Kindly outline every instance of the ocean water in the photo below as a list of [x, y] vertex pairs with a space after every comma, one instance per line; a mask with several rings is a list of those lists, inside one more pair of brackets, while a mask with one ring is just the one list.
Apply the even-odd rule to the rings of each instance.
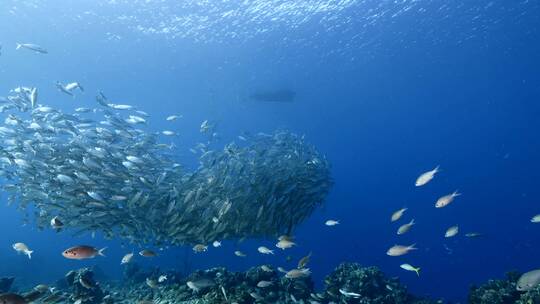
[[[137, 259], [145, 266], [188, 271], [220, 266], [239, 272], [264, 263], [291, 269], [300, 258], [312, 252], [310, 267], [317, 288], [322, 289], [324, 277], [343, 261], [378, 267], [389, 277], [397, 277], [415, 295], [465, 303], [469, 287], [503, 275], [510, 270], [524, 271], [540, 268], [540, 228], [529, 220], [540, 211], [540, 103], [540, 3], [536, 1], [329, 0], [177, 1], [4, 0], [0, 2], [0, 96], [8, 96], [11, 89], [22, 86], [39, 88], [39, 102], [68, 112], [77, 107], [95, 107], [95, 95], [102, 90], [113, 102], [129, 104], [150, 114], [147, 129], [153, 132], [172, 130], [179, 135], [165, 141], [176, 144], [176, 158], [189, 169], [196, 169], [199, 161], [189, 149], [206, 138], [198, 131], [203, 120], [214, 121], [219, 138], [214, 144], [220, 148], [241, 135], [285, 129], [301, 135], [329, 160], [334, 184], [324, 203], [294, 229], [297, 247], [283, 251], [275, 247], [275, 237], [223, 240], [223, 246], [198, 255], [192, 252], [192, 244], [167, 248], [154, 260]], [[40, 283], [52, 284], [70, 270], [96, 265], [111, 279], [122, 278], [120, 260], [125, 253], [142, 249], [136, 245], [125, 245], [120, 237], [107, 241], [100, 232], [73, 237], [71, 229], [57, 233], [50, 228], [40, 232], [32, 221], [25, 225], [17, 203], [7, 206], [7, 194], [2, 193], [0, 204], [0, 276], [14, 276], [18, 286], [33, 286]], [[82, 261], [65, 259], [61, 254], [66, 248], [80, 244], [107, 247], [106, 256]], [[257, 101], [249, 95], [286, 89], [296, 93], [292, 102]], [[80, 82], [86, 90], [72, 98], [56, 89], [55, 82]], [[414, 244], [419, 249], [399, 258], [385, 254], [393, 244]], [[422, 188], [413, 185], [418, 175], [437, 166], [441, 168], [433, 180]], [[463, 194], [442, 210], [434, 207], [436, 199], [456, 190]], [[34, 251], [31, 261], [11, 248], [14, 242], [24, 242]], [[36, 43], [49, 51], [41, 55], [26, 49], [16, 50], [16, 43]], [[410, 232], [398, 237], [396, 228], [414, 218], [416, 223]], [[403, 207], [409, 208], [399, 223], [390, 223], [390, 214]], [[399, 267], [403, 262], [421, 267], [420, 277]], [[460, 232], [455, 238], [444, 238], [447, 227], [460, 226]], [[263, 245], [276, 250], [274, 255], [260, 255], [256, 249]], [[340, 224], [331, 227], [324, 225], [327, 219], [339, 220]], [[481, 232], [480, 238], [465, 238], [467, 232]], [[174, 114], [183, 116], [172, 123], [164, 119]], [[234, 250], [246, 252], [247, 258], [235, 257]]]

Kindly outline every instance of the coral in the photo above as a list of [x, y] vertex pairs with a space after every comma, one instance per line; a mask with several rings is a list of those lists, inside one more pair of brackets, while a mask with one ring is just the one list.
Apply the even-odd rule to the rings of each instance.
[[516, 291], [516, 283], [519, 277], [519, 274], [512, 272], [507, 274], [507, 278], [504, 280], [490, 280], [485, 284], [478, 287], [476, 286], [471, 287], [468, 299], [469, 304], [503, 304], [516, 303], [520, 296], [520, 292]]
[[93, 304], [102, 303], [102, 301], [105, 296], [101, 288], [98, 283], [94, 279], [94, 275], [93, 271], [88, 268], [84, 268], [77, 271], [71, 271], [66, 274], [65, 278], [69, 287], [70, 291], [70, 299], [74, 302], [80, 300], [80, 304]]
[[0, 293], [4, 293], [9, 291], [12, 285], [15, 278], [13, 277], [7, 277], [3, 278], [0, 278]]

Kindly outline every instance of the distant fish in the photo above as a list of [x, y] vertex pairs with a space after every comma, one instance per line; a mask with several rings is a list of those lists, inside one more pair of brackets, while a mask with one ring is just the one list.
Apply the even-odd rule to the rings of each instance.
[[38, 45], [34, 44], [17, 43], [16, 45], [16, 49], [18, 50], [22, 48], [27, 49], [33, 51], [37, 53], [43, 54], [47, 54], [48, 52], [47, 50]]
[[200, 280], [190, 281], [186, 282], [186, 284], [189, 288], [195, 292], [199, 292], [202, 289], [214, 286], [215, 284], [216, 283], [212, 280], [208, 279], [198, 279]]
[[129, 253], [125, 255], [124, 256], [121, 261], [121, 266], [122, 264], [126, 264], [130, 263], [133, 258], [134, 254], [135, 253]]
[[32, 256], [33, 251], [29, 249], [29, 248], [26, 244], [22, 243], [19, 242], [12, 245], [12, 248], [19, 253], [22, 253], [28, 256], [29, 259], [31, 259], [31, 254]]
[[51, 219], [50, 224], [52, 228], [57, 230], [61, 229], [64, 225], [62, 221], [57, 217], [59, 216], [56, 216]]
[[408, 264], [404, 264], [400, 265], [401, 268], [408, 271], [412, 271], [416, 272], [416, 273], [419, 277], [419, 273], [420, 269], [419, 267], [413, 267], [412, 265]]
[[483, 234], [478, 232], [472, 232], [470, 233], [466, 233], [465, 236], [469, 238], [474, 238], [478, 237], [483, 236]]
[[167, 276], [168, 275], [161, 275], [160, 277], [159, 275], [158, 281], [159, 283], [163, 283], [164, 282], [168, 279]]
[[312, 254], [312, 252], [311, 251], [308, 255], [300, 259], [298, 263], [297, 268], [300, 269], [305, 268], [309, 262]]
[[74, 259], [78, 260], [94, 258], [99, 255], [104, 257], [104, 251], [107, 247], [98, 250], [97, 248], [91, 246], [83, 245], [78, 245], [80, 246], [76, 246], [66, 249], [62, 254], [65, 258], [70, 259]]
[[256, 101], [267, 102], [280, 102], [289, 103], [294, 101], [296, 96], [296, 92], [288, 89], [280, 89], [282, 90], [269, 91], [259, 92], [249, 95], [249, 99]]
[[257, 249], [259, 253], [264, 254], [274, 254], [273, 250], [271, 250], [264, 246], [259, 246], [261, 247], [257, 247], [259, 248]]
[[195, 253], [201, 253], [207, 251], [208, 248], [209, 247], [203, 244], [199, 244], [195, 245], [192, 249]]
[[398, 228], [397, 234], [400, 235], [407, 233], [415, 223], [413, 218], [409, 223], [403, 225]]
[[325, 223], [326, 226], [334, 226], [340, 224], [339, 221], [335, 220], [327, 220]]
[[266, 265], [262, 265], [261, 268], [263, 271], [268, 272], [272, 272], [273, 270], [269, 267]]
[[221, 242], [216, 240], [216, 242], [215, 240], [212, 244], [213, 247], [217, 247], [216, 248], [221, 246]]
[[403, 215], [406, 210], [408, 210], [408, 208], [403, 208], [394, 212], [391, 217], [391, 222], [394, 222], [400, 219]]
[[79, 89], [82, 92], [84, 92], [84, 88], [77, 82], [67, 83], [69, 84], [64, 85], [58, 81], [57, 80], [56, 85], [57, 89], [63, 93], [64, 93], [70, 96], [74, 96], [73, 92], [75, 89]]
[[439, 172], [439, 166], [436, 167], [436, 168], [430, 171], [428, 171], [420, 175], [417, 179], [415, 183], [415, 186], [419, 187], [424, 185], [431, 181], [434, 177], [435, 174]]
[[148, 249], [144, 249], [139, 252], [140, 257], [141, 256], [146, 257], [155, 257], [158, 255], [153, 251]]
[[239, 257], [245, 257], [248, 256], [241, 251], [235, 251], [234, 254]]
[[156, 288], [157, 288], [158, 284], [159, 283], [155, 280], [150, 278], [146, 278], [146, 283], [149, 287], [153, 289]]
[[280, 239], [276, 245], [276, 247], [277, 247], [283, 250], [290, 248], [296, 245], [293, 241], [286, 239], [282, 239], [281, 241]]
[[293, 269], [287, 272], [285, 275], [286, 278], [293, 279], [305, 277], [309, 276], [311, 273], [311, 272], [308, 267], [303, 269]]
[[437, 208], [442, 208], [448, 205], [453, 202], [454, 198], [461, 195], [461, 193], [457, 193], [459, 192], [457, 190], [452, 193], [439, 198], [436, 203], [435, 206]]
[[270, 286], [273, 285], [273, 282], [269, 281], [262, 280], [257, 283], [257, 287], [261, 288], [265, 288]]
[[530, 221], [533, 223], [540, 223], [540, 214], [537, 215], [533, 216], [535, 217], [532, 217]]
[[448, 238], [453, 237], [457, 235], [459, 231], [459, 227], [456, 225], [447, 229], [446, 234], [445, 232], [445, 237]]
[[415, 244], [408, 246], [396, 245], [392, 246], [387, 252], [387, 255], [392, 256], [400, 256], [404, 255], [408, 253], [412, 250], [416, 250], [417, 248], [413, 247], [416, 245]]
[[179, 118], [182, 118], [182, 115], [173, 115], [169, 116], [165, 119], [168, 121], [173, 121]]
[[346, 297], [358, 298], [362, 296], [361, 295], [357, 293], [347, 291], [344, 289], [339, 289], [339, 292]]

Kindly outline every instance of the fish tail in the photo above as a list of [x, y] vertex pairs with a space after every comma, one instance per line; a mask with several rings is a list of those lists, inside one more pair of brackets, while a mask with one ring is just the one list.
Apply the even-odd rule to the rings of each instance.
[[455, 190], [452, 195], [453, 196], [455, 197], [460, 196], [463, 194], [459, 193], [459, 190]]
[[416, 245], [416, 243], [411, 245], [407, 248], [410, 250], [416, 250], [419, 249], [415, 247]]
[[440, 172], [440, 165], [437, 165], [435, 169], [434, 168], [433, 172], [436, 173]]
[[421, 268], [419, 267], [417, 268], [415, 268], [414, 271], [416, 272], [417, 276], [421, 276], [420, 275], [419, 273]]
[[18, 43], [16, 43], [16, 50], [20, 49], [22, 46], [22, 44]]
[[108, 248], [106, 247], [103, 248], [98, 250], [98, 255], [105, 257], [106, 255], [105, 256], [104, 251]]
[[29, 257], [27, 258], [31, 259], [31, 254], [32, 256], [33, 251], [29, 250], [30, 251], [26, 251], [25, 254]]
[[409, 224], [410, 225], [411, 225], [415, 224], [415, 220], [413, 219], [412, 219]]

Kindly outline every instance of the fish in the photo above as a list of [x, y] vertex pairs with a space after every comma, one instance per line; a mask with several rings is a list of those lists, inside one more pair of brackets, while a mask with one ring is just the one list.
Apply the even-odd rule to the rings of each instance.
[[362, 296], [361, 295], [357, 293], [351, 292], [349, 292], [343, 289], [339, 289], [339, 292], [346, 297], [358, 298]]
[[168, 136], [176, 135], [175, 134], [175, 132], [169, 130], [166, 130], [162, 131], [162, 134]]
[[18, 253], [22, 253], [26, 255], [30, 260], [33, 252], [33, 251], [29, 249], [29, 248], [26, 244], [18, 242], [13, 244], [12, 247]]
[[469, 232], [471, 233], [466, 233], [465, 236], [469, 238], [474, 238], [478, 237], [483, 236], [483, 234], [478, 232]]
[[23, 49], [27, 49], [33, 51], [37, 53], [44, 54], [48, 54], [48, 51], [42, 47], [36, 44], [24, 43], [16, 43], [16, 50]]
[[208, 248], [209, 247], [203, 244], [199, 244], [195, 245], [192, 249], [195, 253], [201, 253], [207, 251]]
[[296, 245], [295, 243], [290, 240], [286, 239], [283, 239], [278, 241], [275, 246], [283, 250], [288, 249]]
[[213, 247], [217, 247], [216, 248], [221, 246], [221, 242], [216, 240], [216, 242], [215, 240], [212, 244]]
[[401, 235], [407, 233], [415, 223], [413, 218], [409, 223], [405, 224], [404, 224], [398, 228], [397, 233], [399, 235]]
[[327, 220], [325, 223], [326, 226], [334, 226], [340, 224], [340, 222], [336, 220]]
[[453, 202], [454, 198], [458, 197], [459, 196], [463, 194], [459, 193], [458, 192], [457, 190], [452, 193], [441, 197], [436, 201], [435, 207], [438, 208], [442, 208], [448, 205]]
[[140, 257], [141, 256], [146, 257], [156, 257], [157, 255], [158, 254], [153, 251], [148, 249], [144, 249], [139, 252]]
[[26, 304], [28, 303], [24, 297], [20, 295], [13, 293], [2, 293], [4, 294], [0, 294], [0, 303], [3, 304]]
[[79, 245], [77, 246], [71, 247], [63, 251], [62, 254], [65, 258], [78, 260], [94, 258], [97, 256], [101, 256], [105, 257], [104, 252], [107, 248], [107, 247], [101, 248], [103, 249], [98, 249], [92, 246], [84, 245]]
[[58, 216], [56, 216], [52, 218], [50, 222], [50, 226], [54, 229], [59, 230], [64, 226], [63, 222], [60, 220]]
[[129, 253], [125, 255], [124, 255], [122, 259], [121, 260], [121, 265], [125, 264], [130, 263], [134, 256], [134, 253]]
[[166, 120], [169, 121], [173, 121], [177, 119], [182, 117], [182, 115], [171, 115], [167, 117]]
[[158, 282], [158, 283], [162, 283], [166, 281], [168, 279], [167, 276], [168, 275], [161, 275], [160, 277], [159, 275]]
[[418, 187], [426, 185], [428, 183], [434, 178], [435, 174], [439, 172], [439, 166], [438, 166], [434, 169], [421, 174], [417, 179], [415, 183], [415, 186]]
[[405, 270], [410, 271], [414, 271], [419, 277], [419, 273], [420, 269], [419, 267], [413, 267], [412, 265], [408, 264], [401, 264], [400, 267]]
[[234, 254], [239, 257], [246, 257], [247, 255], [241, 251], [235, 251]]
[[400, 219], [408, 208], [403, 208], [394, 212], [391, 217], [391, 222], [394, 222]]
[[186, 282], [186, 284], [189, 288], [195, 292], [198, 292], [203, 289], [214, 286], [215, 284], [216, 283], [212, 280], [203, 278], [204, 279], [199, 279], [194, 281], [190, 281]]
[[517, 291], [521, 291], [523, 292], [531, 290], [540, 284], [540, 269], [536, 270], [533, 270], [525, 273], [521, 275], [516, 284], [516, 289]]
[[286, 273], [289, 272], [282, 267], [277, 267], [277, 270], [282, 273]]
[[306, 256], [305, 256], [299, 260], [297, 267], [298, 269], [302, 269], [306, 267], [309, 262], [312, 255], [312, 252], [311, 252]]
[[270, 286], [273, 285], [273, 282], [269, 281], [262, 280], [257, 283], [257, 287], [261, 288], [265, 288]]
[[94, 287], [94, 283], [87, 279], [86, 280], [83, 276], [79, 277], [79, 281], [80, 285], [87, 289], [93, 289]]
[[273, 272], [273, 270], [269, 267], [266, 265], [262, 265], [261, 268], [263, 271], [268, 272]]
[[540, 223], [540, 214], [533, 216], [530, 221], [533, 223]]
[[257, 249], [259, 253], [264, 254], [274, 254], [273, 250], [271, 250], [264, 246], [259, 246], [261, 247], [257, 247], [259, 248]]
[[453, 237], [457, 235], [459, 231], [459, 227], [456, 225], [447, 229], [445, 233], [445, 237], [448, 238]]
[[295, 279], [299, 278], [306, 277], [310, 276], [311, 272], [309, 268], [305, 268], [301, 269], [293, 269], [288, 271], [285, 275], [285, 277], [291, 279]]
[[408, 253], [412, 250], [418, 250], [415, 247], [416, 244], [414, 244], [407, 246], [399, 245], [395, 245], [388, 249], [387, 254], [387, 255], [392, 256], [400, 256], [404, 255]]

